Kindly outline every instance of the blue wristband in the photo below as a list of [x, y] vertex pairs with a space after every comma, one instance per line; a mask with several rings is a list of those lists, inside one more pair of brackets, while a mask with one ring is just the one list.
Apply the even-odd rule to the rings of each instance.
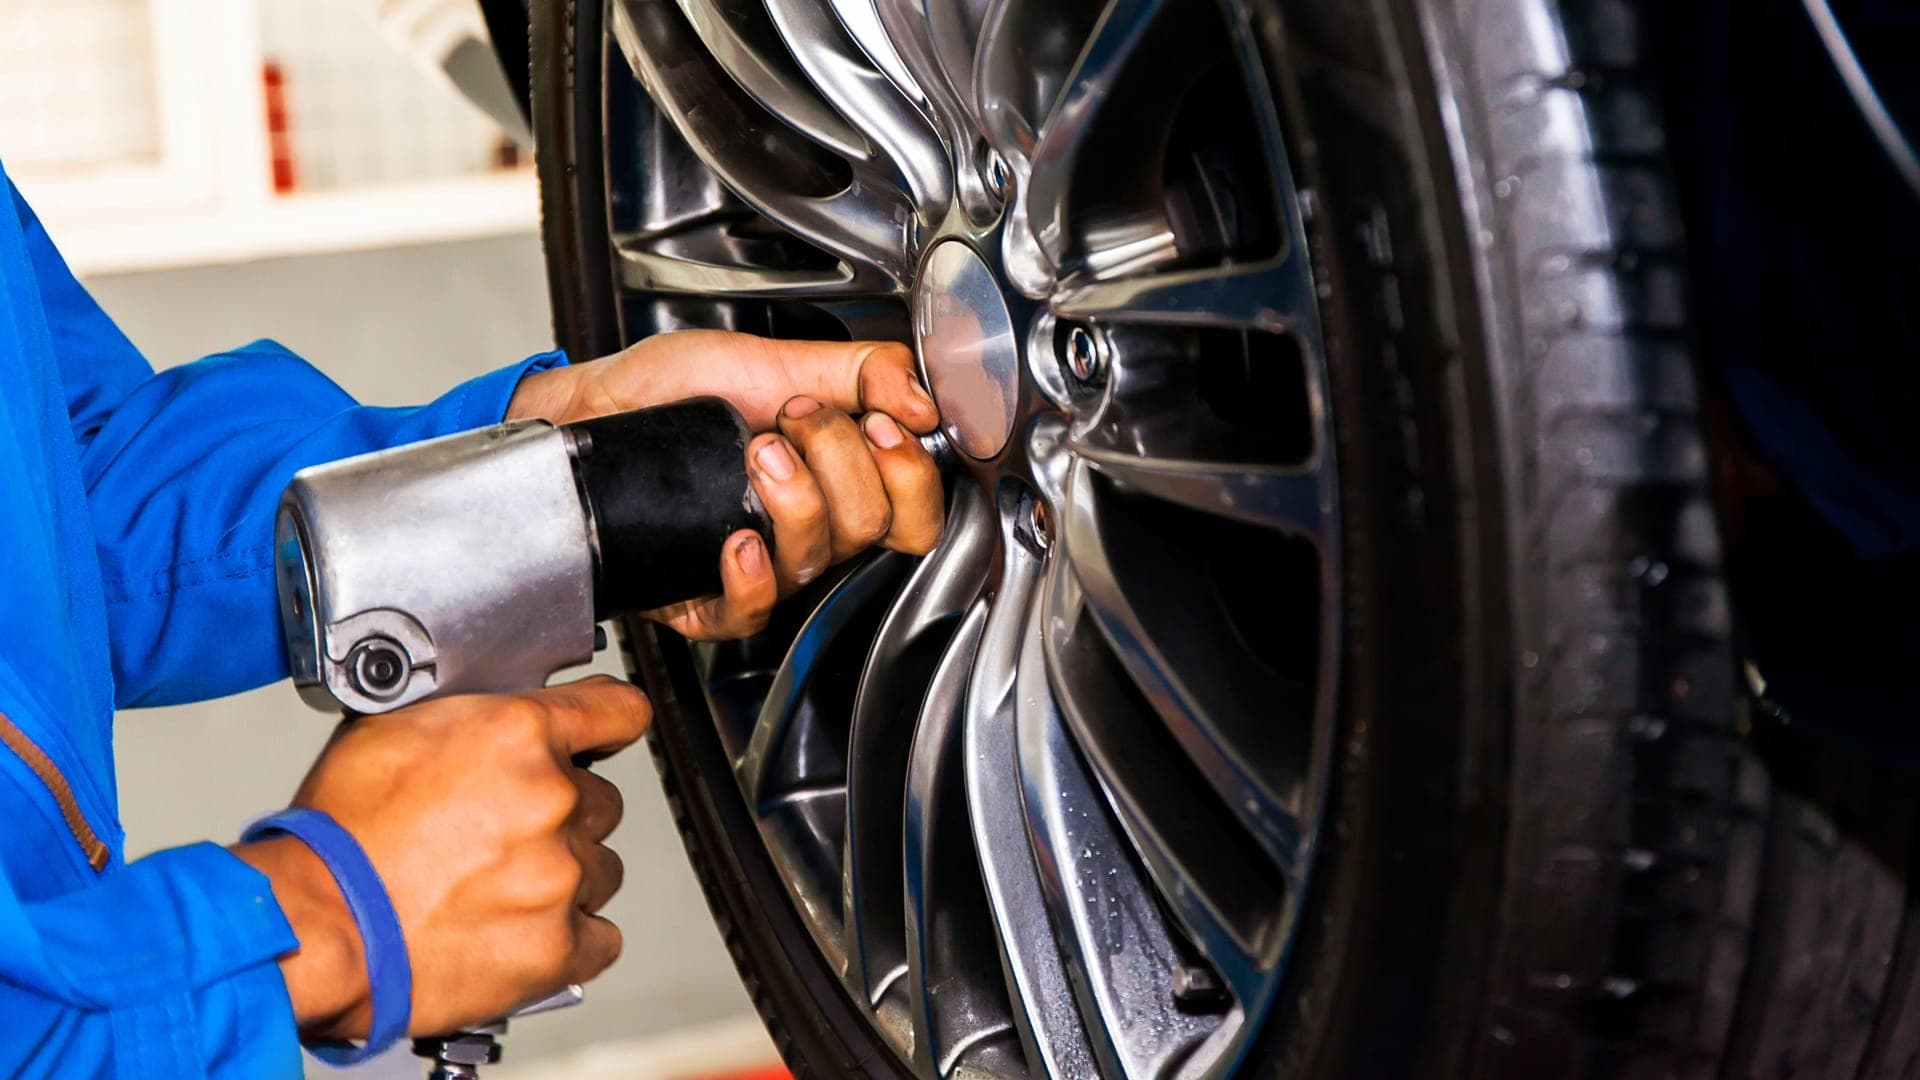
[[344, 1040], [312, 1043], [308, 1049], [321, 1061], [334, 1066], [352, 1065], [372, 1058], [406, 1035], [411, 1013], [411, 970], [401, 926], [384, 886], [359, 843], [325, 812], [293, 807], [251, 823], [243, 833], [242, 842], [254, 842], [280, 833], [299, 839], [317, 855], [332, 874], [357, 925], [362, 941], [373, 1015], [366, 1044], [358, 1047]]

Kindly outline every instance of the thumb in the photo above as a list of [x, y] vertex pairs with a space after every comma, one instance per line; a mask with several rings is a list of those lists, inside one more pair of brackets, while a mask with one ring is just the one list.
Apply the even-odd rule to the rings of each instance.
[[775, 340], [770, 343], [794, 394], [804, 394], [849, 414], [873, 411], [885, 413], [918, 434], [930, 433], [938, 424], [938, 411], [920, 380], [912, 350], [897, 342], [828, 342]]

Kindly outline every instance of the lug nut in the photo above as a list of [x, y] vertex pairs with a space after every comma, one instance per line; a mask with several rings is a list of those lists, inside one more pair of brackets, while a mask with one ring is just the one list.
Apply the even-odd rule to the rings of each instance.
[[1049, 549], [1053, 541], [1053, 533], [1050, 517], [1045, 503], [1037, 498], [1029, 499], [1028, 522], [1029, 529], [1036, 543], [1043, 549]]
[[1173, 970], [1173, 994], [1177, 1006], [1182, 1012], [1199, 1013], [1215, 1013], [1225, 1011], [1233, 999], [1216, 973], [1209, 968], [1199, 965], [1179, 964]]
[[1081, 326], [1075, 326], [1070, 330], [1065, 347], [1065, 358], [1068, 369], [1075, 379], [1084, 384], [1095, 383], [1104, 376], [1106, 365], [1105, 352], [1091, 330]]

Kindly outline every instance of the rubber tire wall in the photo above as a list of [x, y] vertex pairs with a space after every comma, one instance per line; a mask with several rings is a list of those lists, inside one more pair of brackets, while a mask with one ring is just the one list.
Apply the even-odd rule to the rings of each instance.
[[[1740, 695], [1689, 333], [1683, 249], [1639, 0], [1292, 0], [1262, 4], [1255, 29], [1270, 58], [1302, 188], [1312, 192], [1311, 245], [1326, 304], [1350, 571], [1341, 760], [1316, 890], [1282, 1004], [1249, 1061], [1249, 1072], [1306, 1076], [1913, 1075], [1920, 1027], [1908, 1004], [1916, 972], [1910, 795], [1866, 765], [1752, 738]], [[895, 1075], [897, 1068], [816, 958], [733, 787], [682, 645], [630, 624], [621, 640], [658, 706], [651, 744], [692, 861], [747, 988], [796, 1074]], [[600, 5], [550, 0], [532, 8], [533, 103], [558, 340], [579, 357], [621, 346], [611, 290], [600, 145]]]

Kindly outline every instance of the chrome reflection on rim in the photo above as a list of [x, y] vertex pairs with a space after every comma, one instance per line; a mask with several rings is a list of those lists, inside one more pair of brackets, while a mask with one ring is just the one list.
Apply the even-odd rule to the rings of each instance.
[[946, 535], [925, 559], [878, 553], [841, 568], [793, 600], [760, 638], [696, 651], [718, 735], [775, 866], [821, 954], [903, 1064], [923, 1075], [1216, 1075], [1232, 1069], [1270, 1014], [1299, 922], [1327, 791], [1341, 626], [1339, 524], [1326, 362], [1297, 192], [1245, 0], [608, 0], [617, 51], [607, 57], [610, 236], [626, 334], [707, 324], [785, 335], [911, 339], [946, 422], [951, 503]]
[[1020, 380], [1020, 346], [1001, 286], [978, 254], [962, 240], [952, 238], [935, 246], [924, 262], [912, 298], [916, 346], [928, 385], [941, 411], [946, 431], [960, 449], [976, 459], [992, 459], [1006, 445], [1016, 418]]

